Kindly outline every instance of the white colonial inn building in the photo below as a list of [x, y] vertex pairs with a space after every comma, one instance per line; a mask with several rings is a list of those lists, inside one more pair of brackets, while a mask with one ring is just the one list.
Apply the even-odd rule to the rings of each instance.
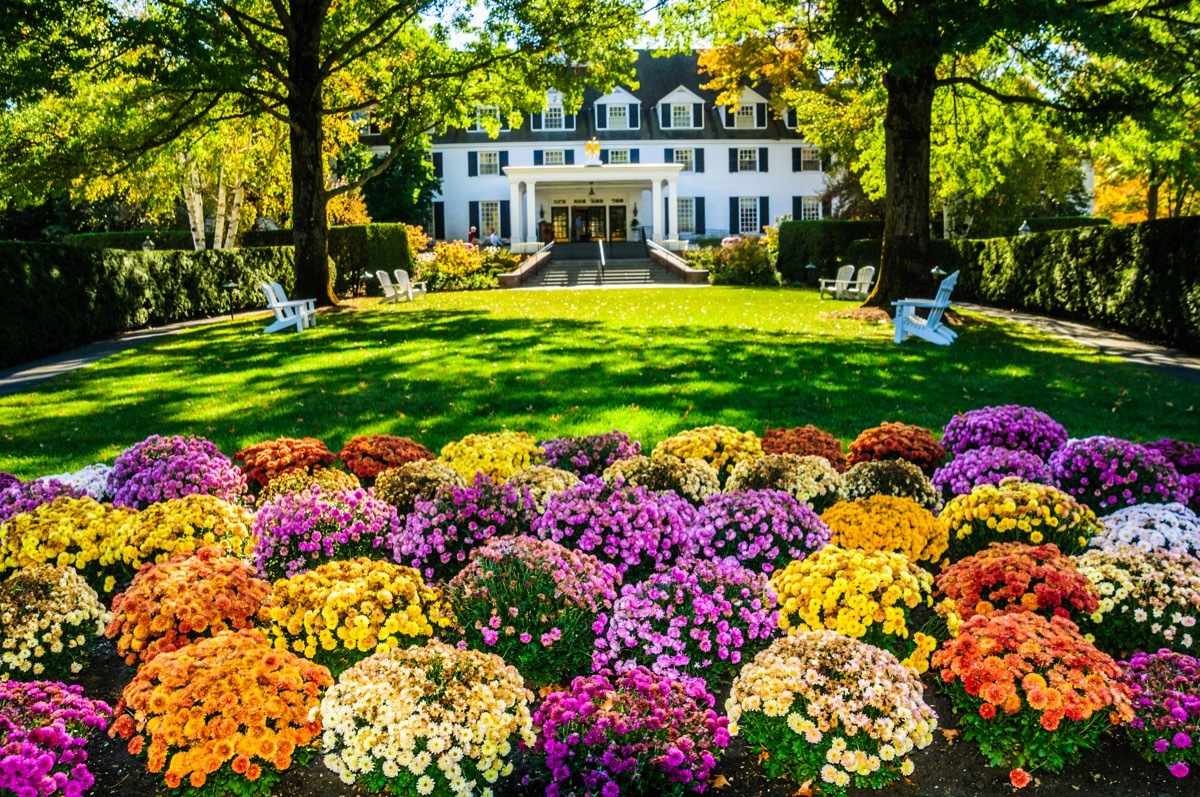
[[[819, 219], [829, 210], [821, 200], [827, 186], [821, 154], [797, 134], [790, 116], [779, 120], [769, 109], [766, 95], [745, 87], [736, 109], [716, 104], [716, 93], [703, 88], [695, 54], [656, 58], [643, 51], [637, 59], [638, 90], [619, 85], [606, 95], [590, 90], [577, 114], [566, 111], [558, 94], [549, 93], [545, 112], [528, 115], [519, 129], [506, 126], [494, 139], [480, 125], [435, 137], [432, 156], [442, 186], [433, 207], [435, 239], [465, 239], [472, 225], [484, 239], [494, 230], [517, 249], [529, 249], [541, 241], [628, 241], [644, 235], [660, 242], [759, 232], [784, 214], [799, 219]], [[592, 157], [585, 150], [594, 138]]]

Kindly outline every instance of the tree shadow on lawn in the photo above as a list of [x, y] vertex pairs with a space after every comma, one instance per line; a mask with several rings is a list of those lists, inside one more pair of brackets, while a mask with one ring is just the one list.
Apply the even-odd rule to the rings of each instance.
[[954, 413], [991, 403], [1031, 403], [1062, 421], [1074, 436], [1104, 433], [1144, 440], [1169, 435], [1200, 439], [1200, 418], [1186, 408], [1191, 389], [1182, 383], [1030, 332], [1018, 325], [986, 322], [967, 328], [952, 347], [935, 347], [916, 341], [896, 347], [885, 327], [852, 322], [852, 336], [697, 324], [623, 326], [596, 320], [506, 317], [482, 311], [421, 309], [400, 314], [342, 313], [303, 335], [250, 336], [247, 323], [197, 330], [140, 351], [126, 353], [0, 402], [0, 411], [15, 418], [0, 463], [30, 475], [37, 462], [60, 469], [106, 458], [150, 434], [196, 433], [209, 437], [230, 455], [244, 445], [281, 435], [319, 437], [335, 449], [355, 434], [386, 432], [414, 437], [435, 449], [470, 432], [522, 429], [542, 438], [620, 428], [647, 444], [697, 424], [722, 423], [761, 433], [765, 426], [815, 424], [848, 441], [863, 429], [891, 419], [940, 429]]

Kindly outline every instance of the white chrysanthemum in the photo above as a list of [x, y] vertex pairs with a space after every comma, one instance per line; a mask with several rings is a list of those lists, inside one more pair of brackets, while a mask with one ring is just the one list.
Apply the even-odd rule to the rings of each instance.
[[56, 474], [45, 478], [55, 480], [86, 491], [88, 495], [97, 501], [105, 501], [112, 497], [107, 485], [109, 474], [112, 470], [112, 466], [102, 463], [96, 463], [85, 467], [79, 471]]
[[1098, 548], [1119, 545], [1131, 545], [1149, 553], [1162, 550], [1177, 554], [1200, 556], [1200, 516], [1180, 503], [1162, 504], [1139, 504], [1120, 510], [1105, 518], [1103, 532], [1091, 540], [1091, 546]]

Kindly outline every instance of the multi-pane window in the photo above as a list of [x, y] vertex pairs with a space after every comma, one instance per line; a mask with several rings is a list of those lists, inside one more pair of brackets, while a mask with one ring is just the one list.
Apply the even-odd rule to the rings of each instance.
[[822, 205], [820, 197], [805, 196], [801, 198], [801, 220], [819, 220], [821, 216]]
[[[476, 119], [473, 131], [481, 131], [485, 130], [483, 120], [489, 117], [499, 120], [500, 118], [499, 109], [495, 106], [478, 106], [476, 109]], [[501, 127], [503, 127], [503, 123], [501, 120]]]
[[480, 201], [480, 238], [485, 238], [490, 235], [493, 230], [499, 232], [500, 226], [500, 205], [499, 201]]
[[560, 130], [565, 128], [565, 119], [562, 106], [550, 106], [544, 111], [543, 122], [544, 129], [555, 130]]
[[380, 126], [373, 122], [370, 112], [351, 112], [351, 122], [359, 126], [360, 134], [365, 135], [381, 135]]
[[759, 230], [759, 197], [739, 197], [738, 204], [737, 234], [757, 234]]
[[753, 103], [739, 107], [736, 111], [734, 117], [734, 128], [756, 128], [756, 107]]
[[758, 150], [755, 148], [739, 148], [738, 153], [738, 171], [758, 171]]
[[609, 104], [607, 107], [607, 115], [608, 113], [607, 126], [610, 129], [628, 129], [629, 125], [628, 110], [628, 105], [624, 104]]
[[801, 171], [821, 171], [821, 162], [820, 153], [818, 149], [814, 147], [804, 147], [801, 151]]
[[543, 157], [543, 164], [549, 166], [560, 166], [565, 164], [565, 155], [563, 150], [545, 150]]
[[688, 128], [693, 127], [693, 105], [690, 103], [677, 103], [671, 105], [671, 126], [674, 128]]
[[614, 149], [609, 151], [609, 164], [614, 165], [624, 165], [630, 163], [630, 151], [627, 149]]
[[695, 198], [678, 198], [677, 203], [679, 233], [695, 233]]
[[479, 175], [500, 175], [499, 153], [495, 151], [484, 151], [479, 153]]
[[674, 149], [673, 158], [674, 163], [683, 165], [682, 172], [690, 172], [694, 171], [694, 149]]

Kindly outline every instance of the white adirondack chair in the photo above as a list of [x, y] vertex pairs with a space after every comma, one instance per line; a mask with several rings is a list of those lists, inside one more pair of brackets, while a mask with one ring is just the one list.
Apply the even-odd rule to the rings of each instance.
[[397, 286], [393, 284], [387, 272], [383, 270], [376, 270], [376, 276], [377, 280], [384, 293], [383, 303], [391, 303], [399, 301], [401, 297], [399, 292]]
[[288, 298], [286, 292], [280, 283], [276, 281], [271, 281], [268, 284], [275, 295], [278, 303], [281, 305], [297, 307], [304, 311], [304, 327], [310, 327], [315, 326], [316, 314], [315, 299], [297, 299], [293, 300]]
[[859, 269], [854, 284], [849, 287], [843, 292], [857, 299], [865, 299], [870, 293], [876, 271], [876, 268], [872, 266], [867, 266]]
[[308, 325], [308, 310], [302, 305], [290, 302], [281, 304], [272, 287], [266, 283], [260, 283], [259, 287], [266, 299], [268, 308], [272, 310], [276, 320], [263, 331], [268, 334], [279, 331], [293, 325], [299, 333]]
[[412, 301], [417, 294], [427, 294], [427, 281], [411, 281], [408, 272], [402, 269], [396, 269], [394, 272], [396, 278], [397, 290], [402, 293], [406, 293], [409, 301]]
[[823, 297], [824, 293], [829, 293], [836, 298], [841, 299], [854, 280], [855, 267], [852, 265], [844, 265], [838, 269], [837, 274], [835, 279], [821, 279], [819, 286], [819, 296]]
[[[960, 273], [956, 271], [948, 276], [941, 283], [934, 300], [906, 299], [892, 303], [896, 308], [895, 323], [895, 343], [900, 344], [910, 335], [925, 339], [937, 345], [950, 345], [958, 335], [942, 322], [943, 314], [950, 304], [950, 296]], [[925, 308], [930, 311], [925, 318], [917, 317], [914, 311], [918, 308]]]

